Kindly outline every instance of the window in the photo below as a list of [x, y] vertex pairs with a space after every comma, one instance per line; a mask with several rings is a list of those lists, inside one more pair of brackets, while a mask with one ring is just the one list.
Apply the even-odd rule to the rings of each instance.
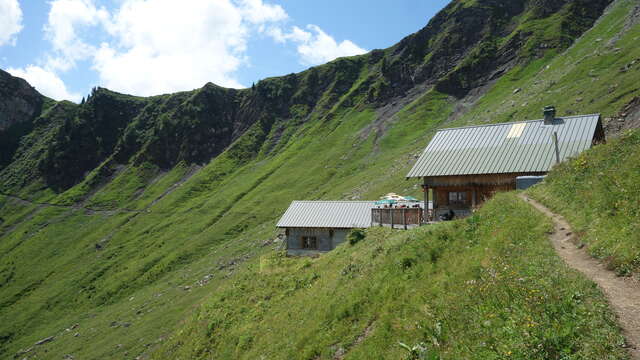
[[467, 202], [467, 193], [465, 192], [449, 192], [449, 204], [466, 204]]
[[302, 248], [305, 249], [317, 249], [317, 239], [318, 238], [314, 237], [303, 236], [302, 238], [301, 236], [302, 244]]

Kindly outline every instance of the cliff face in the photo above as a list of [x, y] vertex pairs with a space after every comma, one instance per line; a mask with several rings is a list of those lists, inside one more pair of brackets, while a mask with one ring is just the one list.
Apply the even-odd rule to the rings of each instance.
[[33, 128], [33, 120], [40, 114], [45, 99], [32, 87], [27, 82], [22, 79], [14, 77], [4, 71], [0, 70], [0, 170], [11, 162], [12, 157], [18, 147], [20, 138], [29, 133]]

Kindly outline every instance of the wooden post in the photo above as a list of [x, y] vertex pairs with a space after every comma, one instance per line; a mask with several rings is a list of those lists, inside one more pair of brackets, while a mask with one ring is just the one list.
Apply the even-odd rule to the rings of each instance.
[[406, 213], [406, 208], [402, 208], [402, 212], [403, 222], [404, 230], [407, 230]]
[[477, 192], [475, 188], [474, 187], [472, 194], [472, 208], [475, 208], [477, 203]]
[[421, 226], [424, 222], [428, 221], [428, 217], [429, 205], [428, 207], [429, 201], [429, 188], [426, 182], [426, 177], [424, 180], [423, 190], [424, 192], [424, 212], [423, 219], [421, 222]]
[[433, 196], [432, 205], [432, 219], [433, 221], [437, 221], [436, 210], [438, 206], [438, 199], [437, 188], [433, 187], [431, 188]]

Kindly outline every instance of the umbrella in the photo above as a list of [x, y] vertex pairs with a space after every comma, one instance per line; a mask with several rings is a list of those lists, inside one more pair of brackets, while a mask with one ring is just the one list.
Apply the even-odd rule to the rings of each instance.
[[411, 196], [405, 196], [404, 199], [405, 201], [414, 202], [420, 201], [416, 198]]

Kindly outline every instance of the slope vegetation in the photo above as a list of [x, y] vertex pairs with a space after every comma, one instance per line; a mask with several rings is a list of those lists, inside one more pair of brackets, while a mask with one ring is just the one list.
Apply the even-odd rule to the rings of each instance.
[[[198, 90], [143, 99], [96, 88], [84, 103], [54, 102], [42, 97], [21, 104], [21, 94], [3, 93], [3, 104], [20, 104], [25, 109], [10, 123], [20, 140], [2, 150], [0, 191], [34, 202], [30, 203], [0, 195], [0, 319], [0, 357], [21, 356], [96, 358], [135, 357], [161, 348], [157, 354], [204, 354], [213, 350], [231, 354], [238, 344], [211, 343], [190, 320], [188, 325], [194, 336], [172, 338], [171, 347], [163, 346], [185, 317], [204, 302], [202, 323], [217, 300], [218, 289], [226, 291], [254, 271], [261, 257], [275, 249], [273, 224], [293, 199], [373, 199], [391, 190], [419, 196], [419, 188], [403, 179], [415, 156], [439, 127], [537, 117], [542, 106], [554, 103], [565, 113], [603, 112], [606, 117], [614, 115], [640, 93], [637, 87], [640, 52], [634, 45], [639, 29], [632, 15], [637, 3], [627, 0], [607, 1], [479, 1], [454, 1], [425, 27], [389, 49], [377, 50], [363, 56], [340, 59], [295, 75], [262, 80], [250, 89], [232, 90], [209, 84]], [[612, 345], [613, 333], [599, 338], [589, 332], [594, 347]], [[328, 340], [321, 347], [303, 349], [326, 357]], [[585, 301], [596, 303], [599, 295], [590, 291]], [[397, 339], [410, 343], [421, 339], [413, 335]], [[4, 80], [16, 84], [21, 81], [2, 74]], [[54, 339], [41, 345], [32, 345], [53, 335]], [[249, 354], [255, 340], [246, 339]], [[65, 205], [70, 207], [43, 206], [38, 203]], [[274, 278], [283, 276], [276, 266]], [[376, 352], [392, 351], [384, 345]]]
[[595, 359], [623, 359], [625, 354], [615, 320], [599, 290], [575, 271], [568, 270], [548, 243], [547, 234], [552, 225], [545, 217], [512, 194], [499, 196], [471, 218], [450, 224], [441, 224], [405, 232], [374, 228], [367, 231], [366, 238], [353, 246], [346, 244], [319, 259], [289, 259], [278, 253], [262, 257], [260, 262], [253, 262], [231, 282], [218, 289], [180, 330], [152, 357], [156, 358], [311, 359], [391, 359], [412, 358], [398, 343], [403, 342], [421, 347], [415, 352], [427, 359], [488, 359], [505, 358], [556, 359], [574, 358]]
[[640, 163], [638, 156], [640, 149], [640, 130], [626, 132], [617, 139], [611, 141], [605, 145], [598, 146], [567, 163], [562, 164], [555, 169], [542, 186], [538, 186], [531, 190], [532, 195], [563, 215], [570, 221], [578, 232], [580, 246], [586, 246], [592, 255], [602, 260], [621, 275], [631, 275], [640, 272], [640, 183]]

